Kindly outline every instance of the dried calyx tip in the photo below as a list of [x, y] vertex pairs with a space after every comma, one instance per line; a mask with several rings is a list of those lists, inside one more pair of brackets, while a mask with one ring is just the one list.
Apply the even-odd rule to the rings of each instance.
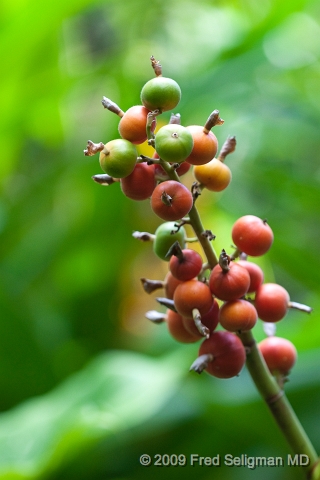
[[144, 278], [141, 278], [140, 280], [144, 289], [145, 292], [149, 294], [159, 289], [164, 287], [164, 282], [159, 280], [152, 280]]
[[156, 300], [159, 304], [164, 306], [177, 313], [177, 311], [175, 307], [174, 302], [172, 299], [169, 299], [165, 297], [157, 297]]
[[87, 156], [92, 156], [99, 152], [100, 152], [104, 149], [104, 145], [103, 142], [97, 143], [95, 143], [90, 140], [89, 139], [87, 143], [87, 147], [84, 151], [84, 155]]
[[176, 124], [180, 125], [181, 123], [181, 116], [178, 112], [177, 114], [172, 113], [169, 121], [169, 124]]
[[154, 323], [159, 324], [164, 322], [166, 317], [166, 315], [155, 310], [150, 311], [146, 312], [145, 316], [146, 318]]
[[202, 232], [201, 235], [202, 236], [206, 238], [210, 241], [215, 240], [216, 236], [217, 235], [213, 234], [211, 230], [206, 230]]
[[214, 358], [212, 354], [204, 354], [200, 356], [193, 362], [193, 363], [190, 368], [190, 371], [193, 371], [192, 370], [200, 374], [205, 369], [209, 366], [208, 365], [213, 359]]
[[219, 153], [218, 158], [219, 160], [223, 162], [226, 157], [226, 156], [235, 151], [236, 145], [236, 137], [234, 136], [230, 136], [232, 137], [228, 137], [226, 141], [224, 143]]
[[156, 76], [161, 76], [162, 74], [162, 67], [159, 61], [157, 61], [153, 55], [150, 57], [151, 63], [151, 65], [155, 72]]
[[222, 125], [224, 122], [224, 120], [220, 118], [219, 113], [220, 113], [219, 110], [214, 110], [210, 115], [207, 120], [205, 124], [203, 129], [205, 133], [209, 133], [209, 132], [214, 126], [218, 125]]
[[107, 174], [97, 174], [91, 177], [96, 183], [97, 183], [103, 186], [108, 186], [116, 182], [117, 180]]
[[219, 264], [222, 269], [224, 272], [228, 272], [230, 269], [229, 265], [231, 260], [230, 256], [228, 255], [224, 249], [223, 249], [220, 255], [219, 260]]
[[116, 103], [104, 96], [101, 102], [104, 108], [105, 108], [121, 117], [123, 117], [124, 113], [121, 109]]
[[169, 249], [166, 255], [166, 257], [176, 256], [178, 258], [180, 262], [183, 262], [184, 260], [184, 256], [180, 243], [177, 241], [174, 242], [174, 243]]
[[148, 232], [142, 232], [136, 231], [132, 233], [132, 236], [137, 239], [143, 241], [153, 241], [155, 237], [155, 235]]

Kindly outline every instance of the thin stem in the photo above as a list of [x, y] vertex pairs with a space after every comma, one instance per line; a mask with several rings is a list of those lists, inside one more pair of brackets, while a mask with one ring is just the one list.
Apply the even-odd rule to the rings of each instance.
[[180, 182], [180, 179], [175, 169], [167, 162], [160, 158], [159, 157], [159, 162], [161, 166], [165, 171], [171, 180], [173, 180]]
[[198, 242], [198, 238], [196, 237], [186, 237], [185, 241], [187, 242], [185, 243], [194, 243]]
[[239, 257], [240, 257], [242, 253], [237, 247], [231, 255], [230, 254], [230, 259], [233, 260], [234, 260]]
[[149, 112], [147, 116], [146, 131], [148, 142], [148, 144], [154, 147], [155, 145], [155, 138], [154, 129], [156, 121], [156, 116], [160, 114], [160, 110], [156, 109], [156, 110]]
[[247, 331], [239, 334], [240, 339], [248, 351], [246, 364], [250, 374], [260, 394], [265, 401], [278, 425], [295, 454], [303, 454], [307, 455], [310, 461], [309, 465], [305, 467], [307, 475], [314, 480], [320, 478], [312, 471], [319, 460], [315, 450], [286, 397], [283, 391], [269, 372], [265, 362], [259, 351], [255, 340], [251, 331]]
[[190, 221], [196, 235], [202, 247], [207, 258], [207, 260], [211, 268], [218, 264], [218, 258], [216, 253], [208, 237], [203, 235], [204, 229], [201, 219], [195, 204], [194, 203], [189, 213]]

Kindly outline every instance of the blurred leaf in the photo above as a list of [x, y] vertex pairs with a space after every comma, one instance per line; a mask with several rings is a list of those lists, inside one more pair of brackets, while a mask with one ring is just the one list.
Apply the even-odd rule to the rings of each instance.
[[[41, 398], [31, 400], [0, 416], [0, 479], [26, 478], [39, 479], [47, 472], [58, 468], [80, 451], [87, 448], [94, 442], [103, 437], [113, 436], [117, 433], [128, 431], [154, 417], [175, 393], [186, 370], [178, 355], [170, 355], [164, 360], [154, 360], [138, 354], [114, 351], [102, 355], [91, 363], [81, 372], [75, 375], [50, 393]], [[177, 412], [176, 422], [180, 416]]]

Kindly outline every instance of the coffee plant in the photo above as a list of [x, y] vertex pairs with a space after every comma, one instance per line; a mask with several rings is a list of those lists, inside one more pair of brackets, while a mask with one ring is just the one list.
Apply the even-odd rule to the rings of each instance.
[[[258, 257], [266, 254], [272, 246], [274, 235], [267, 221], [250, 214], [237, 219], [232, 228], [231, 235], [234, 246], [228, 252], [225, 248], [217, 254], [213, 246], [216, 235], [204, 227], [197, 206], [197, 199], [204, 189], [213, 192], [220, 192], [228, 187], [232, 177], [230, 168], [225, 163], [226, 157], [236, 149], [236, 137], [228, 137], [219, 152], [217, 136], [211, 130], [224, 123], [218, 110], [213, 111], [204, 125], [181, 125], [180, 114], [172, 114], [168, 124], [156, 129], [157, 119], [163, 112], [176, 109], [181, 97], [180, 87], [173, 79], [163, 76], [161, 64], [152, 55], [151, 62], [155, 76], [144, 85], [141, 92], [141, 105], [132, 106], [125, 112], [110, 99], [103, 97], [102, 104], [107, 109], [120, 117], [119, 126], [120, 138], [105, 143], [88, 141], [84, 154], [88, 156], [99, 154], [100, 166], [104, 173], [92, 176], [94, 181], [104, 186], [118, 183], [125, 196], [137, 201], [149, 199], [154, 214], [164, 221], [154, 233], [134, 232], [133, 236], [144, 242], [152, 242], [155, 255], [168, 264], [168, 272], [164, 280], [141, 278], [142, 285], [147, 294], [162, 288], [163, 295], [155, 298], [161, 309], [146, 312], [146, 318], [156, 324], [165, 323], [169, 334], [178, 342], [187, 343], [201, 342], [197, 357], [189, 369], [198, 373], [205, 372], [222, 380], [239, 375], [245, 364], [259, 392], [295, 454], [306, 455], [310, 463], [304, 467], [307, 478], [320, 479], [320, 463], [314, 448], [285, 396], [284, 387], [290, 371], [294, 366], [298, 353], [291, 341], [276, 336], [276, 324], [293, 308], [310, 313], [312, 308], [290, 300], [289, 292], [282, 286], [274, 283], [265, 283], [263, 270], [248, 257]], [[257, 345], [252, 330], [259, 319], [263, 323], [266, 338]], [[139, 155], [136, 146], [146, 141], [154, 150], [153, 156]], [[191, 169], [195, 179], [190, 190], [181, 179]], [[190, 246], [196, 241], [202, 246], [202, 255]], [[187, 237], [185, 225], [192, 227], [194, 238]]]

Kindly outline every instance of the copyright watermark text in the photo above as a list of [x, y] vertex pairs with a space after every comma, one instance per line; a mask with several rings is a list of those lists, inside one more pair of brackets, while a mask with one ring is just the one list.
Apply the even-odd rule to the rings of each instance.
[[141, 455], [139, 460], [141, 465], [145, 466], [168, 467], [182, 467], [186, 466], [201, 467], [218, 467], [222, 466], [233, 467], [245, 467], [250, 469], [254, 469], [258, 467], [271, 467], [292, 466], [300, 466], [305, 467], [309, 465], [310, 460], [308, 456], [304, 454], [288, 455], [286, 457], [274, 456], [250, 456], [246, 454], [242, 454], [239, 456], [234, 456], [230, 454], [227, 454], [223, 456], [219, 454], [212, 456], [202, 456], [198, 454], [192, 454], [188, 456], [181, 454], [156, 454], [152, 456], [146, 454]]

